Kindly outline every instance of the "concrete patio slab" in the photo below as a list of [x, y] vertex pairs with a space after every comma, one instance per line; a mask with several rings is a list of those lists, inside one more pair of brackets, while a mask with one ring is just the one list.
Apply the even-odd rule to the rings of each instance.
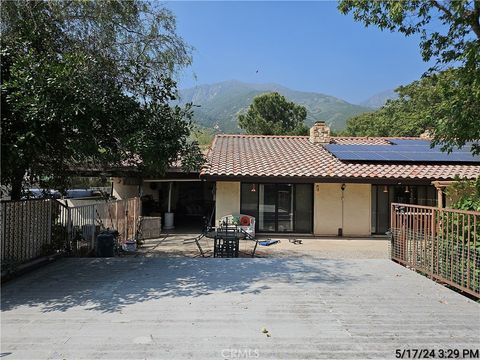
[[395, 358], [395, 349], [477, 349], [480, 345], [480, 305], [424, 277], [385, 259], [325, 259], [305, 256], [301, 258], [227, 259], [150, 258], [140, 257], [104, 259], [63, 259], [2, 286], [1, 357], [7, 359], [306, 359]]
[[[390, 241], [384, 238], [367, 238], [363, 239], [355, 238], [322, 238], [295, 236], [284, 236], [276, 234], [256, 236], [260, 240], [272, 239], [281, 241], [277, 244], [269, 246], [258, 246], [255, 254], [258, 257], [293, 257], [312, 256], [324, 258], [343, 259], [385, 259], [389, 258], [389, 245]], [[145, 240], [144, 244], [139, 250], [139, 255], [150, 257], [195, 257], [200, 255], [197, 246], [192, 242], [188, 242], [188, 240], [193, 238], [199, 234], [186, 234], [176, 233], [174, 234], [165, 234], [162, 238]], [[240, 241], [240, 250], [244, 257], [251, 253], [255, 244], [250, 241]], [[211, 255], [213, 248], [213, 240], [204, 237], [200, 240], [200, 244], [204, 251]], [[301, 240], [301, 243], [294, 244], [291, 240]], [[187, 243], [183, 243], [186, 239]]]

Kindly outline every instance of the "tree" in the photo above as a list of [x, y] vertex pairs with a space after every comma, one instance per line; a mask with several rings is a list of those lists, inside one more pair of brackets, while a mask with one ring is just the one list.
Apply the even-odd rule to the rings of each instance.
[[67, 188], [69, 176], [75, 167], [88, 165], [98, 168], [121, 166], [133, 162], [142, 172], [160, 174], [181, 156], [186, 167], [200, 159], [198, 147], [188, 140], [191, 123], [191, 109], [188, 105], [184, 108], [169, 106], [176, 95], [176, 85], [172, 77], [178, 69], [191, 64], [190, 49], [175, 33], [175, 18], [170, 11], [143, 1], [125, 1], [11, 1], [2, 4], [1, 21], [1, 63], [2, 87], [1, 91], [2, 139], [2, 183], [12, 186], [12, 198], [20, 198], [22, 187], [32, 182], [51, 187]]
[[[363, 22], [367, 26], [373, 25], [392, 31], [397, 31], [406, 35], [420, 34], [421, 40], [420, 45], [422, 56], [425, 61], [435, 60], [435, 64], [425, 75], [423, 79], [398, 89], [401, 98], [388, 104], [376, 113], [353, 119], [350, 124], [350, 130], [363, 129], [367, 118], [373, 119], [374, 127], [385, 129], [385, 121], [391, 121], [391, 131], [397, 132], [398, 118], [406, 116], [399, 124], [410, 126], [413, 133], [418, 133], [419, 129], [427, 125], [433, 126], [434, 143], [443, 145], [444, 150], [449, 150], [453, 147], [460, 147], [471, 141], [475, 142], [471, 149], [473, 153], [480, 153], [478, 142], [480, 138], [479, 110], [480, 86], [480, 0], [466, 1], [389, 1], [345, 0], [340, 2], [339, 9], [344, 14], [352, 12], [355, 20]], [[438, 18], [441, 25], [431, 23]]]
[[247, 112], [238, 116], [238, 120], [239, 126], [249, 134], [276, 135], [305, 135], [308, 130], [304, 124], [307, 114], [306, 108], [289, 101], [283, 96], [276, 92], [259, 95], [255, 97]]
[[480, 176], [476, 180], [472, 180], [464, 179], [457, 178], [455, 182], [450, 185], [446, 188], [446, 194], [450, 202], [450, 207], [457, 209], [463, 210], [474, 211], [480, 211]]
[[473, 143], [472, 152], [479, 152], [478, 146], [475, 142], [479, 140], [480, 123], [477, 119], [480, 113], [479, 90], [478, 79], [471, 78], [471, 82], [457, 81], [459, 69], [453, 69], [435, 74], [428, 75], [408, 85], [399, 87], [396, 91], [399, 95], [398, 99], [388, 101], [385, 106], [373, 113], [365, 113], [348, 120], [345, 134], [356, 136], [418, 136], [428, 129], [433, 129], [450, 135], [442, 137], [442, 143], [445, 148], [456, 145], [457, 134], [462, 134], [462, 139]]
[[[400, 32], [407, 36], [420, 33], [421, 39], [420, 48], [424, 61], [436, 60], [435, 70], [439, 70], [442, 64], [451, 64], [457, 62], [461, 63], [467, 67], [477, 69], [480, 59], [480, 0], [466, 1], [442, 1], [434, 0], [422, 1], [412, 0], [390, 1], [348, 0], [344, 0], [339, 3], [338, 9], [344, 14], [353, 13], [354, 20], [363, 22], [367, 27], [371, 25], [377, 26], [381, 29]], [[441, 24], [432, 24], [432, 20], [438, 19]]]

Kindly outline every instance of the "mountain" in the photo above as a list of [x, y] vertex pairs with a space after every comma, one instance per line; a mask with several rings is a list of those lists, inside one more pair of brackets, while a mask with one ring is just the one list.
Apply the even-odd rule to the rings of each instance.
[[390, 99], [394, 99], [398, 98], [398, 94], [392, 89], [389, 89], [376, 94], [372, 96], [359, 104], [362, 106], [368, 107], [370, 108], [377, 109], [381, 107]]
[[254, 97], [263, 93], [275, 91], [283, 95], [290, 101], [303, 105], [307, 108], [307, 126], [318, 120], [324, 120], [335, 130], [342, 130], [345, 126], [346, 120], [352, 116], [372, 110], [363, 106], [351, 104], [343, 100], [324, 94], [309, 92], [296, 91], [277, 84], [256, 84], [246, 83], [233, 80], [218, 83], [198, 86], [180, 91], [180, 100], [182, 104], [190, 102], [200, 107], [194, 107], [194, 120], [202, 126], [210, 128], [218, 126], [219, 130], [229, 133], [236, 133], [241, 132], [237, 125], [237, 117], [238, 113], [245, 111], [251, 103]]

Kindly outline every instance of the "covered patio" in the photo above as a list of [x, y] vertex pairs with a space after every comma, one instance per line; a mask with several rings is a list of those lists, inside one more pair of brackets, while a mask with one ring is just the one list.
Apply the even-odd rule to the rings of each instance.
[[306, 254], [301, 257], [250, 259], [208, 259], [141, 257], [111, 258], [75, 258], [63, 259], [4, 285], [2, 289], [2, 356], [6, 359], [138, 359], [239, 358], [284, 359], [327, 358], [331, 359], [370, 358], [393, 359], [397, 349], [479, 349], [480, 309], [475, 302], [387, 259], [355, 259], [325, 258]]

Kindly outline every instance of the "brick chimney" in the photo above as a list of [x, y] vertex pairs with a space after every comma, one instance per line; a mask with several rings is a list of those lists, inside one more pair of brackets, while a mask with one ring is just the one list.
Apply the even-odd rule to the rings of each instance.
[[316, 121], [310, 130], [310, 139], [309, 139], [311, 143], [327, 144], [330, 143], [330, 128], [326, 125], [325, 121]]

